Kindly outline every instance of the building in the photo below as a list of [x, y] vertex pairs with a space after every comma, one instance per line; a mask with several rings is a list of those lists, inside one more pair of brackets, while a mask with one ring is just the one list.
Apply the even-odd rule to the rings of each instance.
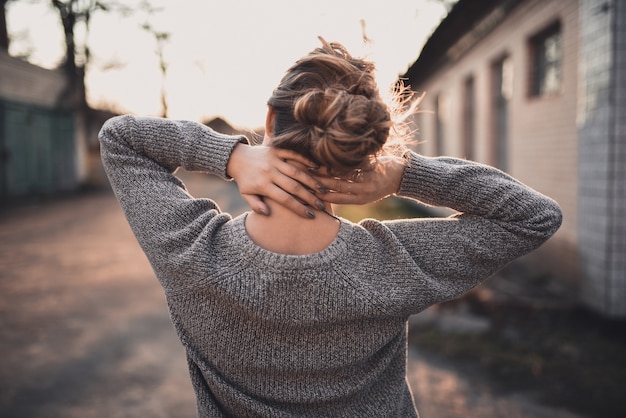
[[5, 200], [36, 194], [49, 194], [75, 189], [80, 181], [83, 148], [76, 138], [76, 119], [73, 113], [56, 108], [57, 99], [67, 84], [61, 71], [46, 70], [10, 56], [4, 51], [0, 51], [0, 199]]
[[109, 111], [86, 108], [81, 111], [73, 110], [58, 105], [68, 83], [62, 70], [48, 70], [11, 56], [6, 51], [0, 50], [0, 202], [34, 196], [49, 195], [77, 190], [85, 185], [99, 187], [107, 183], [100, 160], [97, 135], [103, 123], [116, 114]]
[[450, 155], [495, 165], [559, 202], [564, 212], [564, 222], [559, 232], [540, 249], [525, 259], [537, 274], [548, 275], [574, 290], [582, 303], [610, 317], [626, 317], [626, 118], [620, 118], [626, 111], [626, 2], [615, 0], [460, 0], [430, 37], [418, 58], [402, 78], [415, 91], [426, 94], [416, 119], [419, 152], [428, 155]]

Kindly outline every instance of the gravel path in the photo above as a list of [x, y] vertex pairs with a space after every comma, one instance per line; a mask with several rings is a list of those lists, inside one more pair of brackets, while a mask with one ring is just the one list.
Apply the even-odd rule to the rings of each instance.
[[[183, 418], [196, 416], [194, 394], [188, 378], [184, 355], [170, 322], [164, 298], [146, 259], [136, 243], [112, 194], [100, 192], [55, 200], [44, 204], [16, 208], [0, 213], [0, 417], [58, 418], [172, 417]], [[408, 378], [423, 418], [483, 417], [577, 418], [568, 413], [535, 405], [522, 395], [496, 396], [487, 383], [470, 380], [448, 364], [438, 363], [411, 350], [408, 368]], [[238, 213], [245, 209], [233, 184], [187, 176], [186, 181], [195, 195], [213, 195], [223, 208]]]

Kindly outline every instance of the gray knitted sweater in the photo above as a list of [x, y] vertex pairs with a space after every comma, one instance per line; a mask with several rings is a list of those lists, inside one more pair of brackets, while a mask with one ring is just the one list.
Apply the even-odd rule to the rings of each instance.
[[426, 158], [411, 152], [398, 195], [428, 204], [452, 208], [460, 213], [446, 219], [365, 220], [356, 225], [343, 219], [336, 239], [320, 253], [298, 256], [273, 253], [255, 245], [245, 232], [245, 214], [234, 219], [209, 199], [193, 199], [173, 173], [179, 167], [225, 177], [225, 168], [233, 147], [245, 138], [222, 135], [194, 122], [124, 116], [107, 121], [100, 134], [102, 157], [110, 182], [130, 225], [164, 289], [173, 325], [185, 348], [200, 417], [417, 417], [405, 376], [407, 316], [466, 292], [510, 261], [538, 247], [558, 229], [561, 219], [559, 205], [494, 168], [452, 158]]

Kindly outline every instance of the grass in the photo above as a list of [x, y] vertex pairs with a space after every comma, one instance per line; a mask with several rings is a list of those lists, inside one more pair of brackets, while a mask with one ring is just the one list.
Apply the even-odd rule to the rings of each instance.
[[373, 218], [381, 220], [389, 220], [407, 218], [424, 217], [425, 213], [417, 203], [401, 198], [391, 197], [380, 201], [366, 205], [340, 205], [336, 206], [336, 214], [353, 222], [357, 222], [366, 218]]

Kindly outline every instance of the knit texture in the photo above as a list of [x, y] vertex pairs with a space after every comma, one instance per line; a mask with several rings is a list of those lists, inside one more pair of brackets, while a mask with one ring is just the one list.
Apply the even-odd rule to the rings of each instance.
[[200, 417], [418, 417], [406, 379], [407, 316], [468, 291], [509, 262], [537, 248], [557, 230], [562, 220], [558, 204], [494, 168], [452, 158], [428, 158], [409, 152], [399, 195], [428, 204], [453, 208], [459, 213], [450, 218], [383, 221], [369, 219], [356, 224], [342, 219], [337, 238], [320, 253], [299, 256], [278, 254], [259, 247], [245, 233], [245, 214], [234, 219], [209, 199], [193, 199], [173, 173], [179, 167], [227, 178], [225, 170], [232, 149], [246, 138], [222, 135], [194, 122], [124, 116], [107, 121], [100, 134], [102, 157], [110, 182], [130, 225], [164, 289], [173, 324], [185, 349]]

